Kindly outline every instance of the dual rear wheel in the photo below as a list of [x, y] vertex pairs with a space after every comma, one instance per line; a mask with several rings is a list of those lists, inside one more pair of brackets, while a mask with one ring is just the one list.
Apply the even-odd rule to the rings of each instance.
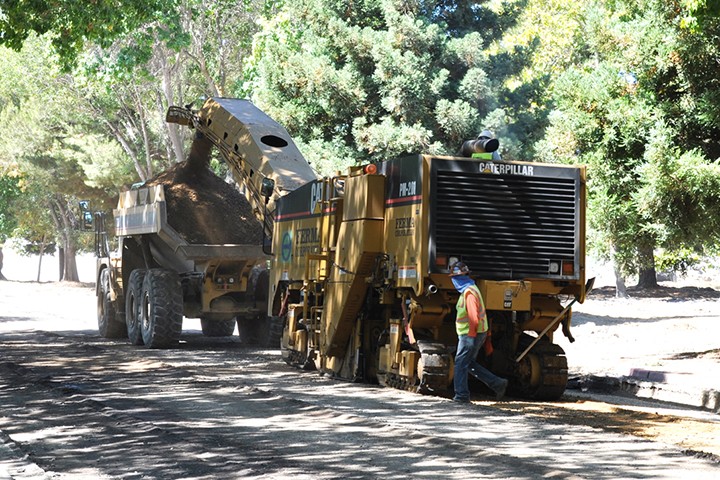
[[[129, 341], [134, 345], [144, 345], [148, 348], [166, 348], [177, 344], [182, 331], [183, 301], [180, 280], [178, 274], [170, 270], [157, 268], [148, 270], [138, 269], [132, 271], [128, 282], [125, 306], [125, 322], [118, 324], [122, 332], [115, 332], [115, 339], [124, 336], [126, 331]], [[263, 315], [251, 318], [237, 318], [238, 331], [243, 342], [266, 347], [278, 347], [283, 325], [280, 317], [267, 317]], [[210, 337], [232, 336], [235, 328], [236, 319], [219, 320], [201, 319], [201, 326], [204, 335]], [[98, 310], [113, 308], [113, 303], [109, 302], [109, 308], [102, 303], [100, 296]]]
[[146, 271], [141, 269], [137, 269], [132, 271], [129, 279], [126, 300], [125, 309], [127, 333], [130, 343], [134, 345], [142, 345], [143, 341], [141, 329], [141, 319], [142, 313], [141, 308], [142, 290]]
[[97, 298], [97, 306], [98, 328], [100, 335], [105, 338], [121, 338], [126, 335], [125, 324], [117, 319], [117, 310], [114, 303], [111, 298], [111, 281], [109, 269], [105, 268], [101, 272], [99, 279], [99, 286]]
[[125, 310], [127, 334], [130, 342], [135, 345], [144, 345], [148, 348], [167, 348], [177, 344], [182, 330], [183, 310], [183, 302], [180, 281], [178, 274], [166, 269], [154, 269], [146, 270], [139, 269], [131, 271], [126, 298]]

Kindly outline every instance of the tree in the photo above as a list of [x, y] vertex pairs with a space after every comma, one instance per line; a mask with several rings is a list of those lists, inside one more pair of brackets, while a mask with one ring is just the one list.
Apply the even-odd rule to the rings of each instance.
[[7, 280], [2, 273], [3, 259], [3, 255], [2, 251], [3, 245], [7, 238], [11, 236], [17, 224], [17, 220], [13, 205], [14, 201], [21, 195], [21, 176], [16, 165], [4, 162], [0, 162], [0, 280]]
[[49, 34], [53, 48], [60, 58], [63, 66], [68, 70], [74, 65], [78, 55], [84, 51], [87, 43], [93, 43], [106, 48], [118, 37], [137, 30], [167, 12], [175, 10], [176, 0], [95, 0], [90, 4], [73, 0], [0, 0], [0, 29], [3, 33], [0, 37], [0, 44], [19, 51], [30, 36]]
[[[0, 73], [0, 121], [11, 127], [0, 130], [0, 163], [6, 165], [16, 161], [18, 170], [22, 173], [26, 190], [21, 202], [15, 202], [14, 208], [17, 230], [30, 240], [50, 238], [58, 242], [61, 253], [61, 280], [78, 281], [75, 256], [78, 246], [78, 231], [77, 202], [81, 199], [107, 199], [107, 192], [87, 186], [81, 163], [101, 154], [91, 147], [98, 145], [97, 140], [86, 128], [89, 123], [75, 107], [71, 90], [72, 78], [61, 73], [50, 55], [49, 43], [44, 39], [31, 36], [21, 52], [16, 53], [0, 47], [0, 54], [4, 68]], [[54, 225], [52, 231], [43, 226]], [[12, 81], [21, 77], [25, 82]]]
[[[688, 245], [697, 248], [712, 244], [717, 237], [717, 201], [713, 196], [695, 195], [703, 215], [695, 214], [673, 220], [657, 208], [661, 206], [676, 215], [681, 212], [688, 193], [703, 188], [716, 191], [713, 176], [717, 170], [716, 162], [709, 161], [704, 154], [713, 154], [714, 142], [708, 142], [718, 125], [697, 102], [699, 89], [692, 90], [688, 64], [681, 70], [683, 54], [690, 39], [677, 28], [677, 19], [668, 14], [664, 2], [648, 1], [595, 2], [586, 6], [583, 12], [583, 34], [575, 52], [578, 61], [553, 82], [555, 109], [544, 140], [537, 145], [538, 155], [549, 161], [584, 162], [590, 166], [590, 223], [594, 232], [592, 244], [597, 252], [613, 257], [624, 273], [638, 273], [638, 286], [657, 286], [654, 251], [658, 246], [682, 252]], [[686, 183], [684, 188], [669, 188], [671, 178], [682, 178]], [[703, 239], [692, 232], [704, 232]], [[692, 170], [696, 175], [681, 174]], [[709, 43], [703, 43], [705, 49], [711, 48]]]
[[355, 162], [374, 161], [410, 152], [455, 153], [463, 140], [475, 137], [485, 126], [509, 132], [514, 121], [508, 110], [499, 103], [502, 76], [518, 66], [516, 55], [505, 54], [502, 59], [492, 59], [485, 49], [500, 35], [504, 25], [496, 11], [489, 8], [490, 3], [371, 0], [352, 2], [334, 0], [306, 0], [286, 3], [279, 13], [267, 21], [264, 29], [256, 38], [245, 89], [236, 91], [237, 96], [251, 95], [254, 101], [289, 130], [318, 170], [329, 172]]
[[720, 241], [720, 161], [709, 162], [699, 148], [687, 151], [674, 144], [671, 129], [663, 124], [653, 135], [646, 152], [646, 161], [642, 174], [643, 182], [636, 195], [639, 207], [653, 222], [653, 226], [660, 245], [666, 248], [665, 257], [669, 259], [672, 265], [687, 265], [694, 254], [701, 253], [706, 249], [715, 254]]
[[274, 3], [257, 0], [238, 2], [230, 0], [183, 0], [178, 2], [175, 10], [156, 15], [154, 20], [136, 31], [120, 37], [108, 48], [92, 48], [81, 57], [82, 75], [82, 88], [78, 90], [78, 97], [84, 100], [107, 134], [115, 139], [132, 162], [138, 179], [143, 182], [159, 171], [185, 159], [185, 146], [189, 136], [186, 130], [164, 121], [167, 106], [193, 104], [197, 99], [213, 95], [225, 95], [228, 84], [237, 84], [242, 77], [242, 60], [250, 50], [252, 34], [256, 28], [254, 17]]
[[70, 1], [0, 2], [0, 23], [3, 29], [0, 43], [19, 52], [14, 53], [0, 47], [4, 67], [0, 75], [0, 117], [15, 129], [0, 131], [0, 159], [17, 159], [28, 183], [27, 202], [17, 203], [21, 218], [34, 220], [17, 224], [15, 231], [34, 243], [46, 238], [58, 239], [62, 261], [61, 278], [75, 280], [74, 253], [83, 237], [78, 235], [77, 201], [90, 199], [95, 209], [107, 209], [121, 185], [147, 180], [158, 171], [185, 157], [186, 130], [164, 121], [168, 105], [185, 105], [204, 95], [223, 94], [228, 85], [237, 85], [242, 77], [242, 60], [249, 50], [256, 14], [272, 11], [274, 1], [188, 0], [117, 1], [99, 0], [86, 4]]

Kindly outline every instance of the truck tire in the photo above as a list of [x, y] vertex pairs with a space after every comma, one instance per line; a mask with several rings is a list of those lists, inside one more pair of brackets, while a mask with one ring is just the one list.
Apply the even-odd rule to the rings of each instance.
[[136, 345], [143, 345], [143, 340], [141, 326], [141, 307], [142, 289], [146, 271], [142, 269], [134, 269], [131, 273], [128, 283], [125, 306], [125, 314], [127, 333], [128, 338], [131, 344]]
[[217, 337], [232, 336], [235, 329], [235, 319], [223, 320], [216, 320], [214, 321], [202, 318], [201, 321], [201, 327], [204, 336], [211, 337]]
[[182, 330], [183, 308], [183, 302], [179, 277], [175, 272], [164, 269], [152, 269], [147, 271], [143, 282], [141, 312], [141, 330], [143, 342], [147, 348], [166, 348], [175, 345], [178, 341]]
[[284, 317], [274, 316], [264, 317], [267, 325], [267, 337], [264, 346], [270, 348], [280, 348], [284, 327]]
[[97, 300], [98, 329], [101, 336], [105, 338], [113, 339], [122, 338], [126, 335], [125, 324], [117, 321], [117, 309], [115, 304], [111, 299], [110, 293], [111, 289], [109, 270], [106, 268], [101, 271], [99, 282], [100, 284]]
[[263, 316], [247, 318], [248, 317], [237, 317], [238, 329], [241, 342], [245, 344], [267, 348], [280, 348], [284, 325], [282, 317], [261, 315]]

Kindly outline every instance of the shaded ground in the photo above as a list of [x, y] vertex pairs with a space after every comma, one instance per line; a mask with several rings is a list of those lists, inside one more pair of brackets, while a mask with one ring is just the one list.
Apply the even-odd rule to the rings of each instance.
[[[187, 321], [179, 349], [149, 350], [97, 337], [94, 290], [88, 286], [0, 282], [0, 479], [3, 466], [12, 478], [131, 479], [297, 478], [301, 479], [382, 478], [704, 478], [718, 478], [718, 433], [720, 416], [678, 405], [570, 392], [560, 402], [538, 403], [512, 399], [502, 403], [478, 394], [468, 407], [445, 399], [338, 381], [285, 366], [276, 350], [259, 350], [243, 346], [238, 339], [203, 338], [194, 322]], [[575, 316], [576, 351], [567, 351], [572, 370], [592, 369], [595, 360], [612, 369], [626, 361], [635, 366], [664, 360], [668, 353], [658, 341], [639, 345], [637, 337], [656, 340], [666, 326], [690, 332], [697, 328], [708, 345], [719, 337], [711, 329], [714, 300], [677, 301], [638, 299], [623, 301], [592, 299]], [[694, 352], [683, 343], [676, 354]], [[699, 352], [714, 350], [703, 345]]]

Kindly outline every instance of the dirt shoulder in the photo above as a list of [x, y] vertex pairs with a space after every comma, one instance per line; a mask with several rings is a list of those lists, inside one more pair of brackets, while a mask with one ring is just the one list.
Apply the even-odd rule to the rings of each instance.
[[572, 321], [575, 344], [558, 334], [554, 339], [566, 350], [571, 373], [577, 377], [588, 377], [617, 379], [616, 387], [638, 396], [700, 407], [710, 411], [720, 412], [720, 388], [716, 380], [720, 375], [720, 291], [709, 287], [663, 285], [656, 289], [648, 290], [629, 289], [630, 298], [616, 298], [614, 288], [605, 287], [594, 290], [584, 304], [575, 306]]

